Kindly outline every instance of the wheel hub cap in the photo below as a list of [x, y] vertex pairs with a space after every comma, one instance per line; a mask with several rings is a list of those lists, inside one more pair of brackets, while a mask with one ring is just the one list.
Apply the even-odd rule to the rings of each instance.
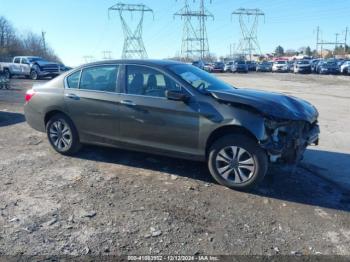
[[229, 146], [224, 148], [220, 150], [216, 157], [216, 167], [219, 174], [222, 178], [232, 183], [239, 184], [246, 182], [251, 179], [254, 174], [255, 170], [255, 165], [256, 167], [255, 161], [251, 154], [246, 150], [240, 147], [233, 146]]

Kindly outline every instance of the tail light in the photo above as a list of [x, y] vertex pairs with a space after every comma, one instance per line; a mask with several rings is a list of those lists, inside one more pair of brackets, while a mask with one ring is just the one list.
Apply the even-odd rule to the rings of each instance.
[[27, 104], [35, 94], [35, 91], [32, 89], [31, 89], [27, 91], [25, 96], [25, 100]]

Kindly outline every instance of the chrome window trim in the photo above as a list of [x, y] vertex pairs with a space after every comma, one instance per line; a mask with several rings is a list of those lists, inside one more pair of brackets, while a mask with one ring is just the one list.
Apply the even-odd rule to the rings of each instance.
[[[74, 70], [65, 76], [64, 81], [64, 89], [67, 90], [71, 89], [72, 90], [77, 90], [87, 92], [103, 93], [106, 94], [124, 95], [140, 97], [153, 98], [165, 100], [169, 100], [165, 97], [161, 97], [144, 95], [130, 94], [125, 93], [127, 92], [112, 92], [96, 90], [92, 90], [80, 89], [80, 84], [81, 80], [82, 72], [85, 69], [96, 67], [105, 66], [116, 66], [120, 67], [123, 66], [127, 67], [129, 65], [140, 66], [147, 67], [160, 72], [167, 76], [176, 83], [180, 85], [191, 97], [192, 97], [196, 96], [187, 88], [176, 79], [168, 73], [156, 67], [148, 66], [150, 65], [136, 64], [124, 64], [126, 63], [114, 64], [105, 63], [103, 64], [93, 65], [89, 65], [84, 67], [80, 67]], [[78, 84], [78, 88], [70, 88], [68, 84], [68, 77], [78, 72], [80, 72], [79, 80]], [[117, 78], [119, 77], [119, 69]], [[125, 78], [126, 80], [126, 76], [125, 74]]]
[[[124, 75], [126, 81], [127, 71], [127, 66], [131, 66], [129, 65], [136, 66], [140, 66], [149, 68], [160, 72], [168, 77], [176, 83], [182, 88], [186, 90], [193, 98], [194, 96], [194, 94], [187, 88], [176, 79], [168, 73], [163, 70], [160, 69], [156, 67], [148, 66], [150, 65], [136, 64], [128, 63], [123, 65], [126, 67], [125, 77]], [[147, 97], [158, 98], [162, 98], [164, 97], [160, 97], [145, 95], [133, 95], [136, 96]], [[122, 94], [128, 95], [132, 95], [134, 94], [129, 94], [125, 92], [125, 93]], [[167, 100], [167, 98], [165, 97], [163, 98]], [[126, 89], [125, 91], [127, 91]]]

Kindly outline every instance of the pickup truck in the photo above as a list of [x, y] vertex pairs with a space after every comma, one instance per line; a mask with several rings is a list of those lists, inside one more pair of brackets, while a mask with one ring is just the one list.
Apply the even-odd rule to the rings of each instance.
[[14, 76], [23, 76], [27, 78], [31, 78], [33, 80], [37, 80], [44, 77], [51, 77], [53, 78], [59, 75], [63, 72], [67, 71], [67, 68], [62, 64], [54, 62], [50, 62], [40, 57], [30, 56], [19, 56], [13, 58], [13, 63], [0, 63], [0, 71], [4, 72], [8, 79]]

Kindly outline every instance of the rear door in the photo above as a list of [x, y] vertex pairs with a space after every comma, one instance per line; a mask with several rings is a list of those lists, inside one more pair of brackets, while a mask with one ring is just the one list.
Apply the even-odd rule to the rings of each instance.
[[118, 139], [119, 117], [117, 103], [119, 100], [117, 92], [117, 82], [119, 69], [119, 65], [100, 65], [86, 68], [80, 71], [75, 72], [66, 78], [65, 98], [65, 102], [70, 116], [77, 127], [82, 140], [87, 142], [112, 143]]
[[27, 58], [23, 58], [22, 57], [20, 66], [21, 70], [21, 75], [29, 75], [30, 73], [30, 69], [29, 62]]
[[196, 106], [190, 103], [185, 103], [181, 101], [173, 101], [166, 99], [165, 94], [166, 90], [186, 92], [177, 82], [165, 73], [151, 67], [136, 65], [126, 65], [125, 72], [124, 88], [125, 93], [121, 95], [121, 99], [119, 107], [120, 115], [120, 138], [127, 143], [162, 150], [194, 154], [198, 154], [199, 120], [199, 114]]

